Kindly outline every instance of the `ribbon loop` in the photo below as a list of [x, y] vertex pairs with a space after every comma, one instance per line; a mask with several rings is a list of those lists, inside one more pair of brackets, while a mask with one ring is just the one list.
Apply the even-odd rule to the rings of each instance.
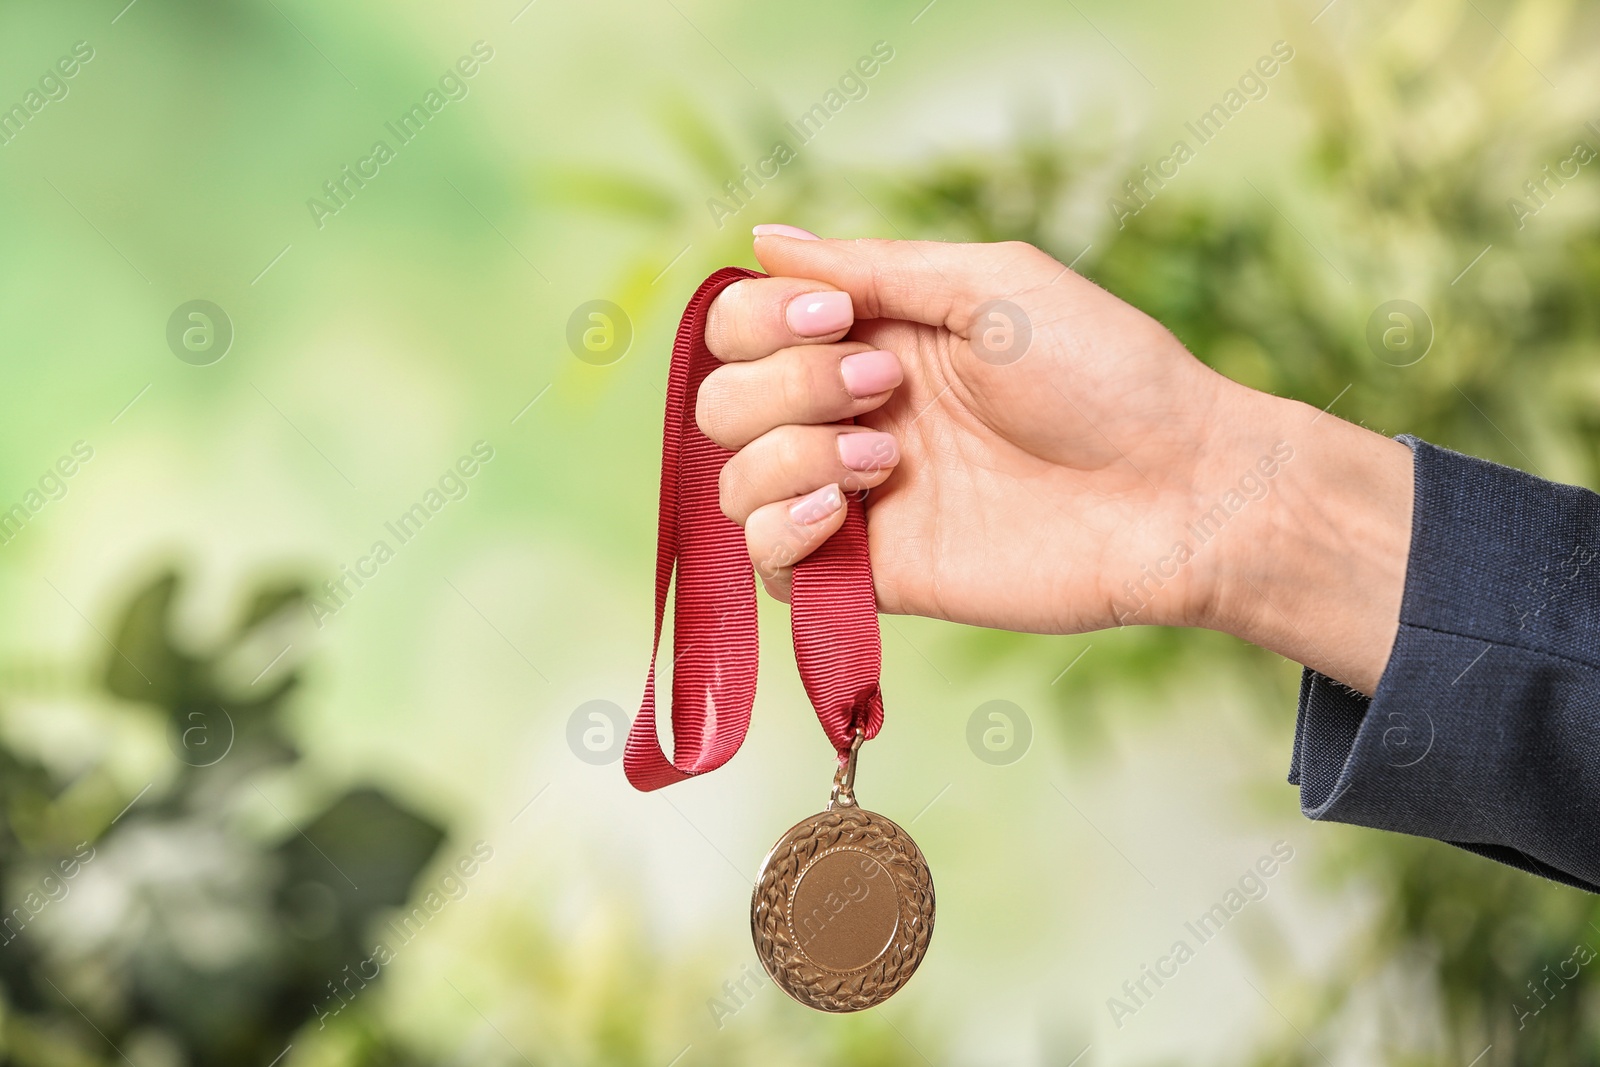
[[[675, 337], [667, 389], [660, 498], [653, 650], [640, 710], [630, 731], [623, 762], [628, 781], [641, 790], [653, 790], [718, 768], [734, 755], [746, 736], [756, 690], [758, 639], [755, 583], [742, 529], [720, 512], [718, 484], [722, 467], [733, 454], [703, 436], [695, 420], [695, 401], [702, 382], [719, 364], [704, 342], [710, 304], [723, 289], [741, 279], [766, 277], [750, 269], [727, 267], [712, 273], [689, 301]], [[843, 761], [858, 729], [871, 739], [882, 725], [883, 706], [880, 688], [881, 644], [867, 543], [864, 504], [850, 493], [843, 527], [794, 569], [791, 623], [799, 673], [826, 734]], [[674, 755], [668, 758], [656, 730], [656, 665], [669, 594], [674, 613], [671, 715]]]

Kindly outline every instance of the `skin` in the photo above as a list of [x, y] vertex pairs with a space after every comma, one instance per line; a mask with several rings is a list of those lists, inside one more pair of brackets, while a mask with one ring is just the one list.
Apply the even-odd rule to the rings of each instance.
[[[722, 473], [722, 510], [744, 527], [752, 561], [768, 593], [787, 601], [793, 566], [836, 530], [844, 517], [835, 492], [804, 500], [820, 488], [868, 489], [869, 545], [879, 610], [1020, 631], [1067, 634], [1132, 624], [1204, 627], [1229, 633], [1313, 667], [1363, 693], [1374, 693], [1396, 637], [1411, 532], [1412, 462], [1409, 448], [1306, 405], [1250, 390], [1205, 367], [1161, 325], [1029, 245], [816, 239], [790, 227], [758, 227], [754, 254], [771, 278], [738, 281], [717, 297], [707, 323], [707, 346], [724, 363], [705, 380], [696, 405], [701, 431], [736, 453]], [[900, 379], [865, 397], [850, 395], [840, 360], [871, 349], [895, 354]], [[831, 291], [849, 294], [847, 324], [816, 337], [796, 333], [804, 309]], [[865, 472], [844, 466], [839, 436], [889, 434], [854, 442], [873, 457]], [[1015, 309], [974, 319], [991, 300], [1007, 300]], [[1210, 513], [1213, 525], [1197, 536], [1194, 525]]]

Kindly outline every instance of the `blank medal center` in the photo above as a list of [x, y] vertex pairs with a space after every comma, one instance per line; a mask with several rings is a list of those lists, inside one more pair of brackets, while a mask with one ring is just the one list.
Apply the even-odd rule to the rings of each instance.
[[881, 956], [893, 939], [898, 925], [898, 893], [891, 874], [871, 856], [854, 849], [840, 849], [825, 853], [804, 870], [792, 896], [789, 924], [798, 947], [818, 966], [830, 971], [846, 972], [865, 967]]

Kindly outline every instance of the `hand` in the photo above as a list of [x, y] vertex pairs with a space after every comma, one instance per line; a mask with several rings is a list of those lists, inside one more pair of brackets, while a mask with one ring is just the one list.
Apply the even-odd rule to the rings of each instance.
[[[1287, 652], [1352, 684], [1374, 683], [1392, 642], [1403, 571], [1409, 536], [1409, 451], [1397, 444], [1300, 405], [1247, 390], [1203, 366], [1162, 326], [1029, 245], [824, 240], [770, 233], [756, 238], [756, 256], [772, 278], [735, 282], [714, 301], [707, 327], [708, 347], [724, 364], [706, 379], [698, 399], [699, 426], [715, 441], [738, 451], [721, 475], [723, 511], [744, 526], [753, 561], [769, 593], [787, 600], [793, 563], [815, 549], [843, 520], [841, 489], [869, 488], [869, 544], [880, 609], [1016, 630], [1066, 633], [1139, 623], [1212, 626]], [[1374, 486], [1387, 492], [1374, 564], [1352, 571], [1339, 537], [1298, 529], [1309, 515], [1327, 527], [1328, 492], [1359, 496]], [[1336, 590], [1344, 580], [1383, 589], [1367, 610], [1330, 630], [1312, 594]], [[1356, 506], [1347, 519], [1372, 521], [1371, 508]], [[1339, 451], [1362, 462], [1329, 466]]]

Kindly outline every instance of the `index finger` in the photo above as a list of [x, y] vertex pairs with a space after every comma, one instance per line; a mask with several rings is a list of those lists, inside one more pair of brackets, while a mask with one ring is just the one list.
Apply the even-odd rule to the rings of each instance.
[[850, 295], [824, 282], [800, 278], [745, 278], [724, 288], [711, 304], [704, 337], [711, 353], [724, 362], [755, 360], [796, 345], [826, 343], [842, 339], [854, 322], [854, 313]]

